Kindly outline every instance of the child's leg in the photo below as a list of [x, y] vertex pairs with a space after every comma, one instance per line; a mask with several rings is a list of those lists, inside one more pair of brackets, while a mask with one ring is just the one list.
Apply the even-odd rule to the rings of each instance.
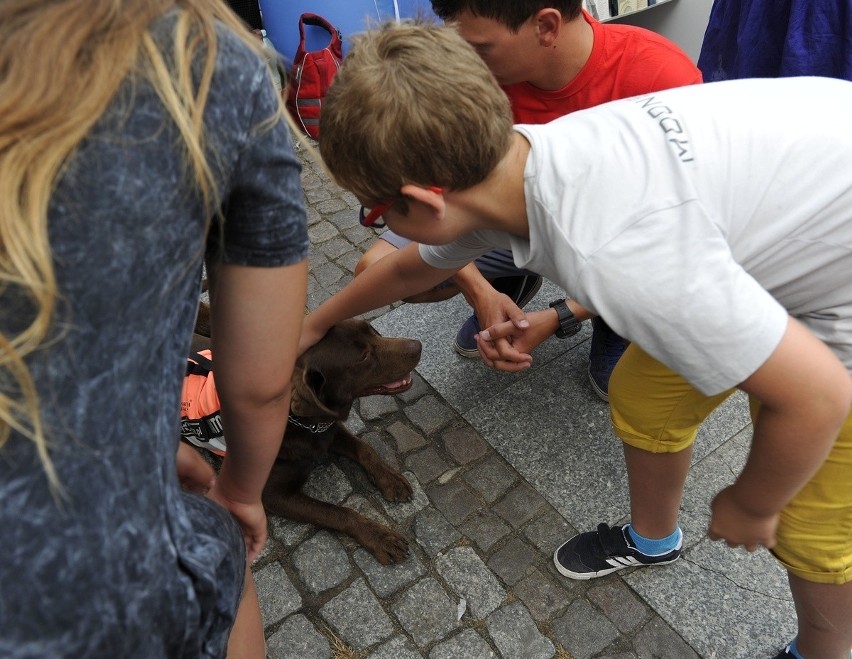
[[677, 453], [653, 453], [624, 444], [624, 450], [627, 467], [631, 510], [631, 528], [646, 538], [662, 538], [668, 536], [676, 529], [683, 489], [691, 462], [692, 445]]
[[675, 531], [684, 486], [692, 457], [692, 445], [700, 425], [712, 411], [731, 394], [733, 389], [711, 397], [703, 395], [682, 378], [633, 344], [628, 347], [613, 373], [610, 388], [611, 416], [615, 433], [624, 443], [631, 502], [631, 526], [637, 533], [648, 538], [662, 538]]
[[258, 598], [250, 565], [246, 564], [245, 583], [242, 595], [228, 642], [227, 653], [228, 659], [266, 659], [266, 647]]
[[[817, 473], [782, 511], [773, 553], [787, 568], [798, 619], [797, 649], [805, 658], [848, 659], [852, 648], [852, 541], [852, 413], [850, 413], [827, 460]], [[757, 406], [753, 404], [753, 414], [757, 413]]]
[[852, 649], [852, 581], [841, 585], [810, 582], [788, 572], [790, 585], [796, 608], [798, 623], [797, 649], [805, 659], [815, 658], [828, 659], [849, 659]]
[[703, 396], [678, 375], [631, 343], [618, 363], [610, 381], [610, 404], [614, 430], [624, 443], [631, 500], [631, 524], [623, 527], [600, 524], [596, 530], [578, 534], [557, 548], [554, 554], [555, 566], [561, 574], [574, 579], [596, 578], [627, 567], [665, 565], [678, 559], [682, 549], [682, 534], [677, 524], [681, 498], [691, 459], [691, 446], [700, 424], [732, 391], [728, 391], [713, 397]]

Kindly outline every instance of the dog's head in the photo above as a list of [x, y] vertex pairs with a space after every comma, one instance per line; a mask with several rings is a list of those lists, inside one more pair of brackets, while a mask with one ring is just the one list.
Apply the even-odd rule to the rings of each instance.
[[345, 420], [355, 399], [362, 396], [381, 394], [393, 395], [407, 390], [412, 386], [411, 373], [420, 359], [422, 343], [411, 339], [382, 337], [366, 320], [350, 319], [335, 324], [320, 341], [305, 352], [296, 362], [292, 380], [291, 411], [298, 416]]

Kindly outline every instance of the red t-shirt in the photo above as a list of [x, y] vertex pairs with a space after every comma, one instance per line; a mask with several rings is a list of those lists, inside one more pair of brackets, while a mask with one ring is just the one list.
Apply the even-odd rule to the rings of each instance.
[[602, 24], [584, 11], [583, 16], [592, 27], [594, 35], [593, 48], [588, 62], [572, 81], [562, 89], [552, 91], [539, 89], [525, 82], [503, 87], [512, 104], [515, 123], [541, 124], [578, 110], [586, 109], [606, 102], [680, 86], [702, 82], [701, 72], [678, 46], [654, 32], [639, 27], [616, 24]]

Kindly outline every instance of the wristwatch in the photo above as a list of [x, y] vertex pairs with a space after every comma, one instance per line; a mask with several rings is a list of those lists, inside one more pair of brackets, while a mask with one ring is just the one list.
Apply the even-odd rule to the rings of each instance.
[[577, 320], [567, 305], [565, 298], [559, 300], [555, 300], [549, 303], [550, 307], [555, 309], [558, 315], [559, 328], [554, 333], [556, 337], [563, 339], [572, 336], [580, 331], [582, 322]]

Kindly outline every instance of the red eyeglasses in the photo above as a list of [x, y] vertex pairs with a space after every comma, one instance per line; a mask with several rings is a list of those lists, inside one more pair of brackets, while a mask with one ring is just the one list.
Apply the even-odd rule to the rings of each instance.
[[[385, 223], [378, 224], [377, 221], [396, 203], [395, 199], [381, 202], [368, 210], [362, 205], [359, 212], [359, 221], [362, 226], [368, 227], [375, 226], [379, 228], [384, 227]], [[441, 194], [444, 188], [437, 187], [426, 188], [434, 193]]]

